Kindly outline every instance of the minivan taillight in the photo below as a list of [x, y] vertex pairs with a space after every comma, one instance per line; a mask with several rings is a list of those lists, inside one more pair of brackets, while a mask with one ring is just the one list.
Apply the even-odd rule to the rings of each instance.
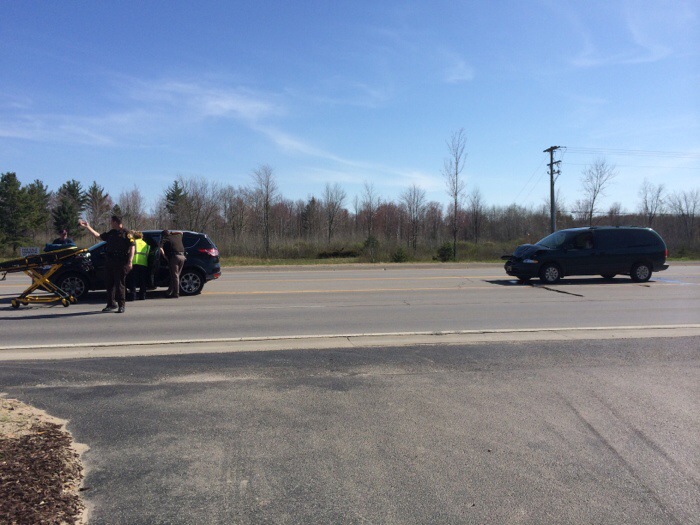
[[219, 256], [219, 252], [217, 248], [211, 248], [207, 249], [203, 248], [198, 249], [198, 252], [203, 253], [204, 253], [210, 256], [215, 257]]
[[668, 249], [666, 248], [665, 252], [665, 256], [666, 260], [668, 257], [668, 253], [669, 255]]

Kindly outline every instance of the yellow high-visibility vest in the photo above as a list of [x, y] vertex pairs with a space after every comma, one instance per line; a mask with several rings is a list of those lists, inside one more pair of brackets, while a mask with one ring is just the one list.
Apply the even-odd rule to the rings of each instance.
[[134, 265], [148, 266], [148, 255], [150, 251], [150, 246], [142, 239], [135, 239], [135, 252], [132, 263]]

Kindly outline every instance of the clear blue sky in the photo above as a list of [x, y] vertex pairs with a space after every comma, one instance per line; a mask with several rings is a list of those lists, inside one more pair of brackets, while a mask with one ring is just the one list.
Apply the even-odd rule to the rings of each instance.
[[293, 200], [322, 195], [326, 182], [339, 182], [348, 194], [347, 206], [368, 181], [383, 199], [398, 200], [400, 193], [415, 182], [426, 190], [429, 200], [448, 201], [442, 169], [450, 134], [464, 127], [467, 138], [466, 191], [479, 188], [487, 204], [544, 204], [549, 196], [545, 149], [554, 145], [568, 146], [558, 157], [563, 160], [558, 187], [569, 205], [579, 197], [581, 171], [600, 156], [618, 167], [618, 176], [602, 204], [621, 203], [630, 211], [636, 208], [643, 178], [674, 191], [700, 187], [700, 1], [448, 0], [188, 1], [59, 1], [5, 0], [0, 3], [0, 172], [15, 171], [24, 184], [41, 178], [52, 190], [73, 177], [88, 186], [94, 179], [115, 197], [138, 186], [151, 204], [176, 177], [202, 177], [221, 184], [250, 185], [252, 170], [265, 163], [273, 167], [282, 195]]

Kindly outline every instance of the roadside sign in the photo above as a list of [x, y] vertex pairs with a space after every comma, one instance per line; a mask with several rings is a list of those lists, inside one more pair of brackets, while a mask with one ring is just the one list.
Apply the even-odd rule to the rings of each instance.
[[38, 247], [20, 247], [20, 256], [24, 258], [25, 257], [36, 255], [40, 255], [40, 248]]

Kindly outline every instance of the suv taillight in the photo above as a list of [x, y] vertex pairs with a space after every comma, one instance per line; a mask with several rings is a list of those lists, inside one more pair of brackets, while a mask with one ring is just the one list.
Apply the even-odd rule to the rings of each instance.
[[214, 248], [204, 249], [206, 248], [202, 248], [198, 249], [198, 252], [203, 253], [204, 253], [210, 256], [215, 257], [219, 256], [219, 252], [218, 249]]
[[668, 255], [669, 253], [667, 248], [665, 251], [665, 258], [668, 258]]

